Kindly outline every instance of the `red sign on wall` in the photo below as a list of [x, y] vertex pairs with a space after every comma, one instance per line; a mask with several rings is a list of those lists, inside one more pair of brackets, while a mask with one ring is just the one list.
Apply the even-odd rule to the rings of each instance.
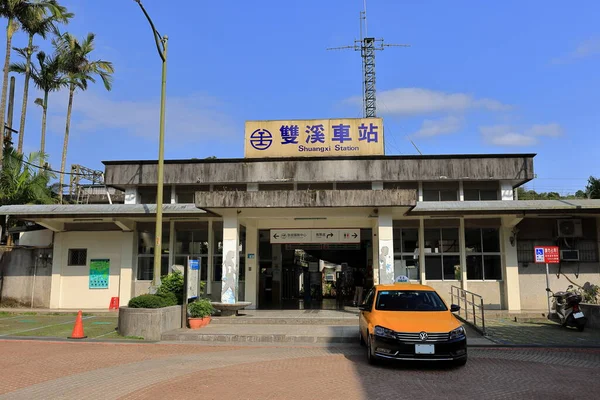
[[535, 254], [535, 263], [550, 264], [560, 264], [560, 252], [558, 246], [537, 246], [534, 248]]

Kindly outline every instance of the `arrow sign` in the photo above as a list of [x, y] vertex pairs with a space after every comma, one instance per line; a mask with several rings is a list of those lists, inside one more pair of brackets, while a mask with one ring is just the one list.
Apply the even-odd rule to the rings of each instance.
[[328, 238], [333, 237], [333, 233], [328, 233], [326, 237]]
[[357, 233], [355, 233], [351, 236], [356, 239], [358, 237]]
[[276, 239], [280, 238], [279, 237], [279, 236], [277, 233], [272, 236]]

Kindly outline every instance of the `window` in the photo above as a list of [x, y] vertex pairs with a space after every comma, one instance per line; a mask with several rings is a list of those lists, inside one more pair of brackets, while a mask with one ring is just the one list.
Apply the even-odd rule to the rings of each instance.
[[418, 228], [394, 228], [394, 273], [395, 277], [402, 276], [406, 276], [411, 280], [420, 280], [419, 264], [418, 259]]
[[390, 311], [447, 311], [447, 308], [437, 293], [433, 291], [424, 291], [392, 290], [390, 291], [382, 291], [378, 292], [376, 307], [377, 310]]
[[372, 309], [372, 308], [374, 297], [375, 288], [371, 288], [368, 293], [365, 299], [363, 304], [366, 306], [369, 311]]
[[69, 249], [68, 252], [68, 265], [71, 266], [86, 266], [87, 264], [87, 249]]
[[[138, 280], [152, 280], [153, 276], [155, 231], [155, 223], [138, 223], [138, 248], [137, 277]], [[169, 271], [169, 241], [170, 235], [169, 228], [169, 224], [163, 224], [161, 241], [162, 245], [161, 250], [161, 275], [166, 275]]]
[[460, 264], [459, 241], [458, 228], [425, 228], [425, 272], [427, 280], [460, 280]]
[[499, 228], [469, 228], [465, 230], [465, 243], [467, 255], [467, 279], [472, 280], [502, 280], [502, 275]]
[[199, 260], [201, 268], [201, 274], [200, 281], [207, 281], [208, 255], [208, 221], [203, 221], [191, 224], [189, 223], [177, 223], [175, 226], [176, 230], [175, 237], [175, 252], [174, 263], [177, 265], [186, 266], [188, 258]]
[[423, 182], [423, 201], [458, 201], [458, 182]]
[[481, 201], [494, 200], [498, 200], [498, 191], [491, 189], [464, 189], [464, 201]]

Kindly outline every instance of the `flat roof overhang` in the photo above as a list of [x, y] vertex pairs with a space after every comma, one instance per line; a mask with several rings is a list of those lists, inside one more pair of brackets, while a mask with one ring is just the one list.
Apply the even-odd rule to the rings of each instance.
[[[118, 204], [108, 205], [103, 204], [99, 205], [10, 205], [0, 207], [0, 215], [8, 215], [16, 217], [20, 219], [31, 219], [42, 218], [46, 219], [81, 218], [136, 218], [152, 217], [156, 215], [157, 208], [155, 204]], [[206, 211], [199, 209], [193, 204], [165, 204], [163, 207], [163, 217], [172, 217], [210, 216]]]
[[435, 216], [440, 217], [444, 216], [453, 217], [471, 215], [528, 215], [532, 216], [539, 215], [552, 215], [589, 214], [596, 215], [600, 214], [600, 200], [592, 199], [590, 200], [522, 200], [504, 201], [500, 200], [492, 201], [456, 201], [434, 202], [420, 202], [406, 213], [409, 216]]

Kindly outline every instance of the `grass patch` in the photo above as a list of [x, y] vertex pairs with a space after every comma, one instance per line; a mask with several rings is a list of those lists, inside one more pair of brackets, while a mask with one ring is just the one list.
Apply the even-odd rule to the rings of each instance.
[[12, 316], [16, 314], [13, 313], [4, 311], [0, 311], [0, 316]]

